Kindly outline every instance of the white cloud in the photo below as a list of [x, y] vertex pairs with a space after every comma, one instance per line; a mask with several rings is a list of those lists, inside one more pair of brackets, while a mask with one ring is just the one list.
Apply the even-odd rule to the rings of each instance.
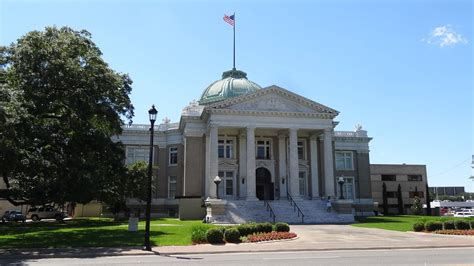
[[447, 24], [447, 25], [437, 27], [429, 34], [427, 38], [423, 38], [422, 41], [427, 43], [430, 44], [438, 45], [439, 47], [452, 46], [458, 44], [465, 44], [468, 42], [467, 39], [460, 34], [454, 31], [454, 30], [451, 25]]

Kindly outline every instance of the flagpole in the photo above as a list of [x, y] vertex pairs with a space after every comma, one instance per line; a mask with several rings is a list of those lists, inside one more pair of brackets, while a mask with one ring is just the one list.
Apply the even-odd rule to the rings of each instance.
[[235, 11], [233, 15], [234, 16], [234, 20], [233, 33], [233, 70], [236, 70], [235, 65], [235, 26], [236, 22], [235, 15]]

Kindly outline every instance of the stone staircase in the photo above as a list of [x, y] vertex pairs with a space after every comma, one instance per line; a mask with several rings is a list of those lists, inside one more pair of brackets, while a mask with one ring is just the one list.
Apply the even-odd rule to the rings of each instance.
[[[214, 216], [214, 222], [221, 224], [239, 224], [249, 222], [272, 222], [273, 220], [266, 208], [263, 201], [236, 201], [227, 201], [225, 215]], [[334, 211], [330, 212], [326, 212], [325, 202], [320, 200], [300, 200], [296, 202], [298, 206], [304, 214], [304, 224], [341, 224], [354, 222], [354, 216], [351, 214], [339, 214]], [[294, 211], [294, 207], [290, 205], [289, 201], [285, 199], [283, 200], [268, 201], [275, 214], [277, 222], [286, 222], [290, 224], [302, 224], [301, 215], [298, 218], [298, 212]]]

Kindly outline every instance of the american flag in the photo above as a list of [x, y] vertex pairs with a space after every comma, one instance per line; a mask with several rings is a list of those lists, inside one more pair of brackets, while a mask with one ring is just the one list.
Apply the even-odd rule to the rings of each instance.
[[225, 15], [223, 18], [225, 22], [229, 23], [230, 25], [235, 26], [235, 15], [230, 15], [232, 16]]

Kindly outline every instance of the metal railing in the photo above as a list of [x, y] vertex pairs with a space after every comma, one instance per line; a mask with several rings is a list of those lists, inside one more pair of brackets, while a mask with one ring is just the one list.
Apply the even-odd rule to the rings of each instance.
[[270, 216], [273, 220], [273, 224], [274, 222], [275, 224], [276, 216], [272, 208], [267, 200], [264, 200], [264, 204], [269, 212]]
[[287, 199], [289, 200], [290, 204], [290, 205], [294, 207], [294, 211], [299, 211], [297, 212], [298, 216], [299, 218], [301, 213], [301, 222], [304, 223], [304, 215], [300, 208], [298, 207], [296, 203], [293, 199], [291, 195], [287, 192]]

